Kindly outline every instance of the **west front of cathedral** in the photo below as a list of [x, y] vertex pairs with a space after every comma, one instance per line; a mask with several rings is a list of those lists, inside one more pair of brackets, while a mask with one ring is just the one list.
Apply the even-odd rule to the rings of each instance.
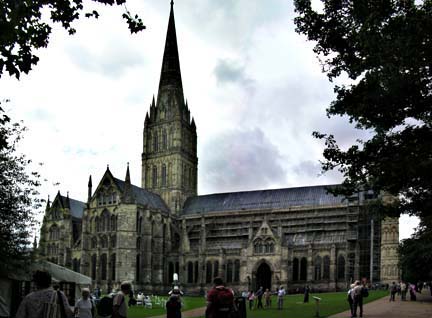
[[326, 190], [333, 185], [197, 195], [198, 160], [197, 155], [197, 130], [183, 93], [173, 7], [172, 3], [169, 19], [157, 98], [153, 100], [144, 120], [141, 187], [132, 184], [128, 166], [124, 178], [118, 179], [108, 168], [95, 188], [89, 177], [87, 202], [81, 202], [58, 193], [52, 202], [48, 202], [41, 231], [38, 252], [40, 258], [59, 264], [91, 277], [94, 285], [108, 291], [119, 286], [122, 281], [132, 281], [135, 290], [154, 293], [163, 293], [170, 289], [174, 273], [178, 273], [181, 286], [187, 292], [193, 294], [202, 293], [210, 288], [214, 277], [221, 276], [233, 290], [244, 291], [262, 287], [274, 290], [281, 285], [291, 292], [308, 285], [314, 289], [323, 291], [344, 289], [353, 280], [365, 278], [373, 282], [389, 283], [398, 279], [398, 219], [380, 219], [368, 209], [368, 203], [377, 197], [368, 190], [348, 197], [334, 196]]

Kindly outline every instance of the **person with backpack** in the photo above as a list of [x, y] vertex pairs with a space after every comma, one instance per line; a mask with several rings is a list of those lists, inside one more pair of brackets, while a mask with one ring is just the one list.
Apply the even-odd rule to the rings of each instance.
[[127, 310], [128, 308], [125, 300], [126, 296], [130, 296], [132, 293], [132, 287], [130, 282], [123, 282], [120, 287], [120, 291], [113, 297], [113, 309], [112, 318], [127, 318]]
[[82, 291], [82, 298], [81, 298], [76, 302], [74, 310], [75, 316], [75, 317], [80, 318], [91, 318], [95, 317], [95, 310], [94, 312], [95, 305], [93, 301], [90, 296], [90, 290], [87, 288], [83, 288]]
[[175, 294], [172, 294], [167, 302], [166, 301], [167, 318], [181, 318], [181, 303], [180, 296]]
[[33, 275], [33, 281], [35, 284], [37, 290], [29, 294], [22, 300], [15, 317], [18, 318], [52, 318], [73, 317], [73, 312], [64, 293], [59, 290], [57, 291], [50, 287], [51, 283], [51, 275], [47, 272], [38, 270]]
[[234, 302], [234, 295], [232, 290], [225, 287], [222, 278], [217, 277], [213, 280], [214, 286], [207, 294], [207, 305], [205, 314], [207, 318], [230, 318], [235, 317], [236, 308]]
[[357, 308], [359, 308], [359, 317], [363, 317], [363, 295], [365, 294], [363, 290], [365, 288], [361, 283], [361, 282], [357, 280], [353, 289], [352, 294], [354, 298], [353, 299], [353, 308], [352, 317], [357, 317]]

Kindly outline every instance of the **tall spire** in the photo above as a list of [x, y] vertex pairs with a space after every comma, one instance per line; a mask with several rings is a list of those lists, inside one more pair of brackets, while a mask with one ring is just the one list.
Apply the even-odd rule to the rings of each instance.
[[166, 39], [164, 52], [160, 78], [158, 100], [162, 94], [166, 89], [174, 90], [181, 95], [177, 97], [183, 98], [183, 92], [179, 58], [176, 34], [176, 31], [174, 17], [173, 1], [171, 1], [171, 7]]

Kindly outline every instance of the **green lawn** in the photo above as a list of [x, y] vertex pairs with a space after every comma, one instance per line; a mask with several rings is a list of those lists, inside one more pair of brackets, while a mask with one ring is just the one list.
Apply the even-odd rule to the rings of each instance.
[[[270, 309], [248, 311], [247, 316], [249, 318], [308, 318], [315, 317], [315, 301], [311, 296], [309, 303], [303, 304], [303, 295], [290, 295], [285, 297], [284, 304], [284, 309], [281, 311], [277, 310], [277, 300], [274, 296], [272, 300], [272, 305]], [[316, 294], [316, 296], [321, 298], [320, 307], [320, 317], [327, 317], [334, 314], [348, 310], [350, 309], [347, 300], [346, 291], [341, 293], [326, 293]], [[364, 304], [382, 297], [389, 293], [386, 291], [371, 291], [368, 297], [364, 299]]]
[[[163, 302], [156, 304], [154, 300], [152, 309], [145, 308], [142, 306], [134, 306], [129, 308], [128, 313], [128, 318], [142, 318], [161, 315], [165, 314], [165, 303]], [[183, 306], [182, 311], [188, 310], [205, 306], [205, 297], [182, 297]], [[166, 300], [169, 297], [162, 297]]]
[[[281, 311], [277, 310], [277, 298], [273, 296], [271, 308], [259, 310], [255, 309], [251, 311], [247, 308], [247, 318], [310, 318], [315, 317], [315, 300], [312, 298], [313, 294], [311, 294], [309, 303], [303, 304], [303, 295], [290, 295], [285, 297], [284, 304], [284, 309]], [[322, 299], [320, 305], [320, 317], [327, 317], [334, 314], [348, 310], [349, 308], [346, 298], [346, 292], [341, 292], [337, 293], [323, 293], [315, 295]], [[146, 309], [140, 306], [129, 307], [128, 318], [142, 318], [166, 314], [164, 304], [157, 305], [153, 301], [153, 309]], [[204, 297], [182, 297], [184, 305], [182, 311], [188, 310], [205, 306], [205, 301]], [[366, 303], [388, 295], [388, 291], [370, 291], [369, 296], [363, 300]]]

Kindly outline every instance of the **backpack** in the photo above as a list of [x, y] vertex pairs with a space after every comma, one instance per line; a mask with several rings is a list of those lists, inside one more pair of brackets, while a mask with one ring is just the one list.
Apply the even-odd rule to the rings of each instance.
[[61, 318], [66, 316], [65, 312], [64, 311], [64, 307], [63, 300], [61, 295], [59, 291], [54, 291], [51, 298], [51, 302], [42, 304], [44, 305], [43, 312], [43, 316], [46, 318]]
[[364, 298], [368, 297], [369, 295], [368, 289], [364, 287], [363, 287], [361, 292], [361, 296]]
[[218, 313], [217, 317], [223, 316], [224, 317], [233, 318], [237, 317], [238, 312], [236, 307], [234, 303], [234, 297], [232, 291], [224, 287], [222, 288], [217, 288], [218, 292], [217, 295], [217, 299], [215, 308], [217, 313]]
[[105, 296], [100, 300], [100, 301], [97, 307], [97, 310], [98, 316], [111, 316], [113, 312], [113, 297]]

